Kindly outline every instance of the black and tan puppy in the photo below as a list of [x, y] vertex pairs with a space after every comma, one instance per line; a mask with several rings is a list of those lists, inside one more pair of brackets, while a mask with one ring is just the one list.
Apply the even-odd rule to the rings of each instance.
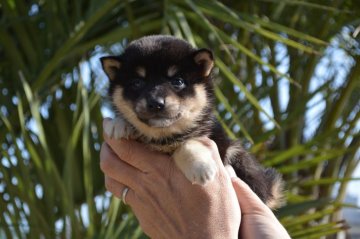
[[213, 179], [216, 173], [216, 166], [207, 148], [199, 141], [199, 137], [206, 136], [215, 141], [218, 146], [222, 161], [233, 166], [238, 176], [247, 183], [260, 198], [270, 207], [277, 207], [281, 193], [282, 179], [274, 169], [265, 169], [244, 151], [239, 142], [230, 141], [213, 115], [214, 96], [211, 72], [214, 65], [213, 53], [207, 49], [195, 49], [188, 42], [169, 36], [147, 36], [130, 43], [122, 55], [115, 57], [111, 56], [101, 58], [103, 68], [110, 80], [109, 95], [115, 107], [117, 117], [104, 132], [111, 137], [118, 138], [132, 138], [144, 143], [154, 150], [160, 151], [171, 154], [177, 165], [189, 180], [194, 183], [203, 184]]

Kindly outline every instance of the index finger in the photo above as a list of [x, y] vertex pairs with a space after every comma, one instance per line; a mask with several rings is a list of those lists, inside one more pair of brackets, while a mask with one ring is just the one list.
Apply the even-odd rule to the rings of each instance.
[[[143, 145], [135, 141], [122, 139], [118, 140], [109, 138], [105, 133], [104, 135], [104, 139], [107, 144], [111, 147], [114, 152], [119, 158], [127, 163], [143, 172], [147, 172], [151, 170], [154, 166], [154, 160], [151, 159], [154, 158], [165, 157], [161, 153], [155, 152], [150, 150]], [[103, 123], [104, 125], [110, 121], [106, 118]]]

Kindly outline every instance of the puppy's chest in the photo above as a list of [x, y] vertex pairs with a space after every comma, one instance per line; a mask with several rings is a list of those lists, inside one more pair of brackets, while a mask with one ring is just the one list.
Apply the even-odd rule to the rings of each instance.
[[172, 154], [179, 146], [180, 148], [181, 143], [179, 142], [175, 142], [177, 143], [174, 143], [167, 145], [148, 144], [146, 145], [152, 150], [153, 150], [165, 153]]
[[184, 133], [182, 134], [176, 134], [172, 136], [169, 136], [165, 138], [155, 139], [151, 139], [145, 136], [138, 132], [138, 136], [136, 140], [141, 142], [143, 143], [152, 150], [153, 150], [165, 153], [171, 154], [188, 140], [204, 136], [204, 137], [208, 136], [208, 134], [194, 129], [193, 131]]
[[142, 143], [152, 150], [169, 154], [171, 154], [189, 140], [201, 137], [209, 137], [211, 131], [211, 127], [207, 124], [205, 124], [207, 121], [203, 124], [196, 124], [196, 126], [186, 130], [187, 131], [171, 134], [164, 137], [157, 137], [150, 135], [148, 131], [146, 135], [132, 124], [131, 124], [122, 117], [118, 117], [124, 126], [125, 138], [130, 138]]
[[161, 152], [169, 154], [171, 154], [178, 148], [186, 141], [187, 137], [175, 138], [177, 137], [169, 137], [161, 139], [150, 139], [144, 135], [140, 135], [136, 140], [141, 142], [145, 144], [146, 146], [152, 150]]

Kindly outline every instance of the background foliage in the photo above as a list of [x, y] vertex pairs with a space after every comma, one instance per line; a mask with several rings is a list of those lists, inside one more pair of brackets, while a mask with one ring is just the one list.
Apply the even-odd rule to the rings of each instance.
[[105, 54], [119, 54], [130, 40], [148, 34], [171, 34], [185, 39], [195, 45], [213, 49], [216, 56], [216, 78], [218, 82], [216, 93], [218, 100], [217, 115], [232, 138], [244, 138], [245, 145], [267, 166], [274, 166], [283, 174], [287, 184], [287, 205], [275, 212], [293, 238], [318, 238], [325, 235], [333, 235], [346, 227], [337, 212], [342, 208], [347, 185], [352, 178], [353, 169], [359, 164], [360, 72], [360, 3], [356, 0], [246, 0], [242, 1], [188, 0], [108, 0], [1, 0], [0, 5], [0, 148], [1, 153], [0, 182], [0, 237], [11, 238], [138, 238], [144, 237], [129, 209], [105, 192], [103, 178], [99, 170], [99, 153], [102, 132], [101, 124], [106, 105], [101, 96], [106, 93], [106, 80], [100, 69], [98, 57]]

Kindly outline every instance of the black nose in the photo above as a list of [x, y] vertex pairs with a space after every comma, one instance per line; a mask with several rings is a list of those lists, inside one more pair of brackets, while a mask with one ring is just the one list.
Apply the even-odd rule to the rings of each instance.
[[165, 102], [164, 98], [158, 97], [159, 98], [154, 98], [148, 99], [147, 104], [148, 109], [153, 110], [159, 111], [163, 110], [165, 106]]

